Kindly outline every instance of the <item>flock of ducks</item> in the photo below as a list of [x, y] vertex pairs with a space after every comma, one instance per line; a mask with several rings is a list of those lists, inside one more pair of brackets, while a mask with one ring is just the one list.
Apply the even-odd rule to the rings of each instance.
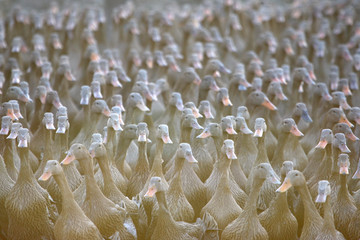
[[267, 239], [280, 240], [360, 239], [360, 165], [357, 169], [360, 150], [360, 93], [358, 79], [360, 72], [360, 0], [312, 1], [297, 0], [290, 4], [266, 3], [259, 1], [208, 1], [192, 5], [172, 3], [159, 10], [152, 10], [129, 1], [114, 8], [111, 17], [102, 9], [76, 5], [61, 7], [53, 2], [46, 11], [27, 10], [17, 6], [0, 18], [0, 234], [0, 239], [22, 240], [27, 239], [143, 239], [166, 240], [186, 239], [259, 240]]

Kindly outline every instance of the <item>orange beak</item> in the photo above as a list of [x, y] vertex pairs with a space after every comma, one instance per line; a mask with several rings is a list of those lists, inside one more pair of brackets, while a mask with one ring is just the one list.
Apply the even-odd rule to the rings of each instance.
[[282, 184], [276, 191], [277, 192], [286, 192], [292, 185], [289, 179], [287, 178], [285, 178], [284, 182]]
[[339, 173], [340, 174], [344, 174], [348, 175], [349, 174], [349, 170], [347, 166], [340, 166]]
[[40, 176], [39, 181], [46, 181], [52, 176], [51, 172], [45, 172]]
[[153, 187], [150, 187], [144, 196], [145, 197], [153, 197], [155, 195], [156, 191], [157, 190]]
[[262, 137], [263, 135], [263, 130], [261, 127], [260, 129], [256, 129], [254, 135], [252, 136], [257, 137]]
[[347, 119], [345, 115], [344, 115], [340, 117], [339, 123], [344, 123], [348, 125], [349, 127], [353, 127], [353, 124]]
[[269, 99], [265, 98], [263, 102], [262, 101], [262, 105], [270, 110], [275, 111], [273, 110], [277, 110], [277, 107], [272, 103], [271, 103]]
[[345, 96], [349, 96], [352, 95], [351, 91], [349, 87], [350, 86], [345, 85], [342, 90]]
[[352, 141], [356, 141], [360, 139], [359, 138], [351, 132], [351, 133], [346, 134], [346, 137]]
[[324, 140], [320, 140], [316, 147], [314, 148], [319, 148], [323, 149], [327, 146], [328, 142], [329, 141]]
[[73, 154], [69, 153], [67, 155], [61, 163], [61, 165], [67, 165], [74, 161], [75, 160], [75, 156]]
[[227, 127], [226, 130], [227, 133], [232, 135], [236, 135], [237, 134], [233, 127]]
[[205, 129], [201, 134], [196, 137], [196, 138], [200, 138], [204, 139], [210, 137], [211, 135], [211, 133], [207, 130]]
[[163, 135], [162, 138], [163, 142], [167, 144], [172, 144], [173, 143], [169, 136], [170, 135]]
[[15, 115], [13, 109], [8, 109], [7, 112], [7, 116], [11, 117], [12, 120], [15, 121], [13, 120], [18, 120], [18, 119]]
[[101, 112], [107, 117], [111, 116], [110, 115], [110, 110], [107, 108], [106, 108]]
[[223, 105], [226, 106], [232, 106], [232, 104], [229, 98], [229, 97], [226, 96], [222, 98]]
[[292, 127], [290, 131], [290, 133], [294, 135], [295, 136], [304, 136], [304, 134], [300, 131], [296, 125], [292, 126]]

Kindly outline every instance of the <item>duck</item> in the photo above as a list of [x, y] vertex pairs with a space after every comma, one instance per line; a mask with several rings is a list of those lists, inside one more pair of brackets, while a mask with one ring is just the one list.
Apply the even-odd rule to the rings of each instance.
[[146, 123], [139, 123], [137, 126], [137, 132], [139, 148], [139, 153], [137, 163], [135, 168], [129, 180], [127, 188], [127, 193], [126, 195], [130, 198], [131, 198], [139, 193], [140, 193], [148, 178], [150, 173], [149, 164], [147, 154], [147, 149], [146, 147], [148, 140], [149, 131]]
[[331, 188], [330, 183], [326, 180], [322, 180], [318, 182], [318, 194], [316, 198], [315, 202], [320, 204], [324, 204], [324, 222], [319, 234], [316, 238], [316, 240], [327, 239], [346, 239], [343, 235], [343, 234], [337, 231], [335, 227], [334, 221], [334, 217], [332, 207], [330, 201]]
[[304, 176], [300, 171], [296, 170], [291, 170], [287, 175], [282, 184], [276, 191], [281, 193], [287, 191], [290, 187], [294, 186], [298, 192], [302, 200], [304, 207], [304, 222], [300, 237], [300, 239], [316, 239], [320, 232], [323, 225], [323, 219], [320, 215], [315, 206], [314, 202], [313, 202], [308, 188], [306, 184], [306, 180]]
[[[214, 167], [212, 172], [208, 179], [205, 181], [205, 185], [207, 194], [207, 201], [211, 201], [210, 200], [216, 191], [218, 185], [221, 178], [223, 174], [227, 169], [229, 161], [225, 157], [221, 158], [222, 138], [221, 129], [220, 125], [216, 123], [210, 123], [198, 137], [199, 138], [206, 138], [210, 137], [214, 140], [217, 156], [215, 164], [214, 162]], [[230, 190], [234, 198], [240, 207], [244, 207], [247, 197], [247, 195], [244, 190], [241, 189], [234, 179], [234, 178], [230, 170], [229, 175], [229, 184]], [[231, 160], [230, 163], [231, 166]]]
[[[41, 239], [42, 237], [50, 239], [54, 239], [54, 227], [53, 223], [49, 217], [49, 213], [53, 209], [49, 209], [47, 203], [47, 199], [44, 197], [47, 193], [37, 182], [30, 167], [28, 155], [29, 155], [29, 130], [25, 128], [21, 128], [18, 133], [18, 146], [19, 156], [21, 160], [21, 165], [18, 179], [6, 197], [5, 206], [8, 217], [8, 229], [7, 236], [12, 239]], [[28, 206], [37, 206], [36, 208]], [[36, 220], [34, 220], [34, 216], [36, 216]], [[20, 232], [19, 229], [23, 229]], [[20, 198], [19, 196], [24, 196]]]
[[54, 235], [55, 239], [103, 239], [103, 238], [98, 229], [92, 221], [87, 217], [83, 211], [76, 202], [74, 198], [73, 194], [68, 184], [64, 173], [60, 164], [57, 160], [48, 160], [42, 174], [39, 178], [40, 181], [46, 181], [53, 177], [58, 185], [62, 195], [62, 210], [54, 226]]
[[256, 208], [256, 201], [263, 182], [267, 179], [274, 184], [280, 184], [279, 178], [274, 171], [269, 163], [261, 163], [255, 167], [253, 182], [253, 185], [244, 209], [237, 218], [228, 225], [223, 231], [221, 235], [221, 239], [268, 239], [269, 237], [267, 232], [261, 224], [257, 215]]
[[[283, 238], [288, 239], [297, 239], [297, 235], [298, 225], [297, 221], [295, 217], [290, 210], [287, 199], [287, 193], [278, 193], [274, 199], [270, 204], [269, 208], [259, 214], [259, 219], [261, 224], [267, 232], [269, 236], [269, 240], [274, 239], [279, 239]], [[283, 182], [288, 172], [293, 170], [293, 162], [289, 161], [284, 161], [281, 170], [281, 176]], [[276, 220], [282, 219], [281, 223]]]
[[191, 146], [187, 143], [180, 143], [177, 151], [175, 156], [174, 165], [175, 163], [174, 171], [175, 169], [173, 178], [169, 181], [169, 186], [166, 197], [166, 200], [168, 204], [169, 210], [172, 216], [175, 221], [179, 221], [192, 222], [195, 216], [194, 210], [192, 206], [187, 199], [184, 193], [182, 186], [182, 177], [181, 173], [185, 159], [189, 163], [197, 163], [197, 161], [194, 157], [192, 153]]
[[203, 215], [207, 212], [212, 216], [213, 216], [217, 223], [219, 228], [224, 229], [231, 222], [242, 212], [242, 208], [237, 203], [230, 188], [229, 177], [229, 173], [231, 161], [236, 160], [236, 156], [234, 150], [234, 142], [228, 139], [224, 141], [219, 157], [225, 169], [220, 173], [219, 172], [218, 182], [209, 182], [209, 184], [214, 184], [216, 189], [214, 193], [208, 196], [212, 196], [209, 201], [202, 209], [200, 214]]
[[[11, 118], [8, 116], [3, 116], [2, 119], [2, 130], [1, 132], [5, 139], [4, 140], [4, 147], [2, 155], [4, 160], [7, 171], [10, 177], [15, 181], [16, 181], [18, 175], [20, 162], [21, 162], [17, 151], [16, 150], [15, 140], [17, 136], [18, 132], [18, 130], [22, 127], [21, 123], [11, 123]], [[11, 128], [11, 133], [9, 134], [10, 130]], [[4, 136], [8, 135], [6, 138]]]
[[[248, 128], [245, 118], [241, 116], [239, 116], [235, 118], [236, 125], [236, 129], [235, 130], [239, 133], [236, 138], [235, 144], [236, 154], [238, 157], [238, 161], [246, 177], [250, 176], [249, 175], [256, 158], [258, 150], [254, 141], [253, 140], [252, 136], [253, 132]], [[240, 183], [237, 180], [238, 184]]]
[[81, 207], [86, 215], [97, 227], [103, 237], [119, 236], [126, 239], [136, 239], [124, 226], [125, 210], [120, 205], [115, 205], [112, 201], [105, 197], [96, 183], [94, 176], [92, 161], [91, 155], [83, 144], [75, 143], [70, 148], [65, 158], [61, 162], [62, 166], [68, 164], [75, 160], [79, 161], [80, 165], [84, 172], [86, 188], [86, 197]]
[[334, 213], [334, 218], [335, 226], [344, 236], [347, 240], [349, 238], [348, 227], [350, 223], [351, 218], [357, 209], [354, 203], [354, 200], [348, 190], [347, 183], [347, 176], [349, 173], [349, 169], [350, 165], [349, 154], [343, 153], [338, 156], [339, 175], [340, 181], [340, 187], [337, 193], [337, 197], [334, 201], [333, 205], [332, 205]]
[[148, 190], [145, 195], [145, 197], [152, 197], [156, 196], [157, 201], [159, 207], [157, 211], [156, 224], [155, 226], [151, 226], [151, 234], [148, 234], [147, 239], [157, 239], [161, 240], [170, 239], [190, 239], [188, 240], [199, 239], [203, 235], [204, 231], [200, 223], [196, 224], [191, 224], [183, 222], [176, 222], [173, 218], [169, 211], [166, 199], [166, 193], [167, 189], [162, 184], [161, 178], [155, 176], [151, 178]]
[[3, 157], [1, 155], [0, 158], [0, 171], [1, 175], [0, 176], [1, 180], [0, 191], [0, 211], [1, 215], [0, 219], [1, 235], [3, 236], [7, 236], [8, 223], [7, 209], [6, 211], [5, 204], [6, 198], [13, 187], [15, 183], [15, 182], [9, 175], [6, 169], [6, 168]]

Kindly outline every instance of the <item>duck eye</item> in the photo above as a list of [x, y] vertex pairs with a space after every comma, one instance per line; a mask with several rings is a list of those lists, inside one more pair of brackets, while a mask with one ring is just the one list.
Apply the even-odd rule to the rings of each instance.
[[80, 145], [78, 148], [79, 149], [81, 149]]

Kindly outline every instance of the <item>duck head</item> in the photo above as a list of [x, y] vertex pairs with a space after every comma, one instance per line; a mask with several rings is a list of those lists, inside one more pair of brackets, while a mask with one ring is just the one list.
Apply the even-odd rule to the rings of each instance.
[[226, 155], [226, 156], [229, 160], [233, 160], [237, 159], [237, 157], [235, 153], [235, 149], [233, 140], [227, 139], [226, 139], [223, 144], [221, 150], [222, 153]]
[[303, 134], [298, 128], [295, 122], [292, 118], [287, 118], [283, 120], [279, 128], [281, 130], [279, 131], [290, 133], [295, 136], [304, 136]]
[[339, 174], [341, 175], [345, 174], [343, 175], [348, 175], [349, 173], [349, 169], [350, 165], [349, 156], [348, 154], [342, 153], [343, 154], [339, 154], [338, 159]]
[[149, 131], [146, 123], [144, 122], [142, 122], [137, 125], [137, 133], [136, 131], [138, 138], [138, 142], [151, 142], [149, 138], [148, 139], [149, 133]]
[[150, 180], [147, 192], [145, 193], [144, 197], [152, 197], [158, 192], [163, 192], [167, 191], [167, 188], [165, 184], [163, 183], [161, 178], [156, 176], [154, 178], [153, 176]]
[[2, 119], [1, 124], [0, 135], [8, 135], [8, 133], [9, 133], [12, 122], [12, 120], [10, 116], [3, 116]]
[[333, 127], [333, 131], [336, 135], [336, 133], [343, 133], [346, 137], [352, 141], [356, 141], [360, 139], [356, 136], [354, 134], [349, 126], [345, 123], [338, 123]]
[[67, 116], [59, 116], [58, 119], [57, 124], [57, 128], [56, 133], [59, 134], [65, 134], [65, 132], [69, 129], [70, 125], [68, 121], [68, 120]]
[[107, 118], [108, 117], [110, 116], [110, 112], [109, 108], [107, 104], [104, 100], [100, 99], [96, 99], [98, 100], [95, 100], [91, 107], [91, 112], [100, 114], [104, 114]]
[[322, 180], [318, 182], [318, 194], [315, 200], [316, 203], [325, 203], [327, 199], [328, 195], [329, 197], [331, 193], [331, 188], [330, 183], [326, 180]]
[[20, 128], [18, 131], [17, 140], [19, 149], [20, 148], [28, 148], [29, 146], [30, 141], [30, 137], [29, 130], [26, 128]]
[[45, 166], [43, 174], [40, 176], [38, 180], [41, 181], [47, 181], [52, 176], [59, 175], [63, 171], [61, 166], [59, 162], [56, 160], [48, 160]]
[[254, 179], [258, 179], [267, 180], [272, 183], [275, 184], [279, 184], [281, 183], [279, 178], [275, 172], [272, 167], [269, 163], [261, 163], [255, 167], [254, 175]]
[[244, 134], [248, 135], [252, 135], [253, 133], [248, 127], [246, 121], [244, 117], [236, 117], [235, 120], [236, 131], [240, 131]]
[[201, 134], [196, 137], [196, 138], [200, 138], [217, 137], [221, 137], [222, 135], [222, 129], [220, 125], [220, 124], [215, 123], [211, 123], [207, 125]]
[[171, 144], [173, 143], [169, 136], [169, 130], [167, 125], [165, 124], [160, 124], [157, 129], [157, 138], [162, 140], [163, 142], [163, 143], [167, 144]]
[[85, 146], [79, 143], [76, 143], [72, 145], [68, 151], [66, 157], [62, 160], [61, 165], [67, 165], [74, 161], [75, 160], [80, 160], [85, 159], [91, 157], [88, 151]]
[[334, 136], [333, 143], [333, 147], [340, 149], [341, 152], [345, 153], [349, 153], [351, 152], [349, 148], [347, 147], [346, 142], [346, 138], [344, 134], [342, 133], [336, 133]]
[[263, 137], [263, 133], [267, 131], [267, 127], [266, 122], [264, 118], [258, 118], [255, 120], [255, 124], [254, 127], [255, 131], [253, 136], [256, 137]]
[[312, 122], [312, 120], [308, 112], [306, 105], [303, 103], [297, 103], [294, 110], [293, 115], [295, 117], [301, 117], [305, 122], [310, 123]]
[[282, 184], [276, 191], [277, 192], [285, 192], [293, 186], [296, 187], [298, 187], [306, 185], [306, 180], [304, 176], [300, 171], [296, 170], [293, 170], [289, 172], [288, 173], [284, 180]]
[[319, 142], [315, 148], [317, 148], [326, 149], [324, 148], [328, 145], [326, 144], [332, 144], [334, 135], [333, 134], [332, 130], [328, 129], [323, 129], [321, 133], [320, 139]]
[[200, 102], [199, 109], [199, 113], [205, 116], [206, 119], [213, 119], [214, 117], [211, 112], [211, 106], [209, 101], [208, 100], [204, 100]]
[[234, 124], [233, 117], [231, 116], [226, 116], [221, 119], [221, 123], [220, 124], [222, 128], [223, 131], [226, 132], [231, 135], [235, 135], [237, 134], [235, 130], [234, 129]]

